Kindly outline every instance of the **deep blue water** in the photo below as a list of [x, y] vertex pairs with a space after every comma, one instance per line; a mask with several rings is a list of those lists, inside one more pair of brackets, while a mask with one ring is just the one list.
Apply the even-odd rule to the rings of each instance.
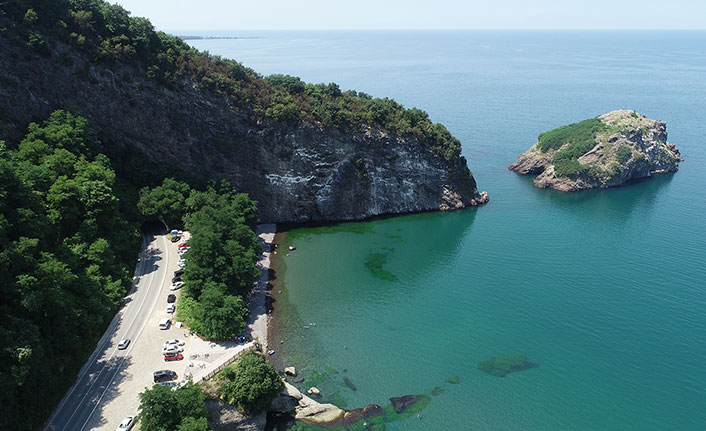
[[[408, 393], [428, 393], [437, 385], [445, 390], [423, 411], [423, 418], [388, 424], [389, 430], [556, 430], [579, 429], [642, 430], [706, 430], [706, 32], [577, 32], [461, 32], [229, 32], [257, 39], [189, 41], [196, 47], [237, 60], [263, 74], [288, 73], [311, 82], [329, 82], [424, 109], [459, 138], [480, 189], [488, 191], [492, 201], [484, 207], [450, 214], [428, 214], [381, 220], [343, 228], [293, 231], [288, 238], [298, 249], [285, 259], [280, 336], [286, 341], [277, 352], [306, 375], [314, 370], [329, 374], [319, 389], [350, 408]], [[667, 122], [669, 137], [685, 157], [679, 172], [615, 189], [568, 194], [533, 188], [530, 178], [520, 177], [505, 169], [545, 130], [624, 107]], [[476, 364], [493, 355], [524, 353], [540, 367], [499, 378], [482, 374]], [[387, 255], [385, 269], [396, 276], [395, 282], [373, 277], [364, 264], [372, 252]], [[359, 388], [354, 393], [340, 381], [347, 374]], [[445, 382], [451, 375], [461, 378], [457, 386]]]

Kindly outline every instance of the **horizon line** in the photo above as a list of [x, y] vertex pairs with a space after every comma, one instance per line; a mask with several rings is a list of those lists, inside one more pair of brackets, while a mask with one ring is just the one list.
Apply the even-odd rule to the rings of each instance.
[[227, 31], [231, 32], [236, 31], [628, 31], [706, 31], [706, 28], [314, 28], [310, 29], [302, 28], [250, 28], [228, 29], [200, 29], [193, 28], [189, 29], [156, 29], [159, 31], [169, 32], [180, 31], [196, 31], [200, 32], [209, 31], [216, 31], [218, 32]]

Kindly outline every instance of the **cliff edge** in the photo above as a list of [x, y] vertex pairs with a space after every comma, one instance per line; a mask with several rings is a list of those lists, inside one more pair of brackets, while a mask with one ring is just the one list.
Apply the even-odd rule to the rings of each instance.
[[0, 98], [5, 101], [0, 108], [0, 137], [11, 147], [17, 144], [30, 122], [44, 120], [53, 110], [64, 109], [86, 118], [121, 174], [141, 186], [162, 181], [158, 178], [140, 179], [148, 172], [163, 169], [165, 177], [182, 173], [196, 180], [225, 179], [259, 202], [262, 222], [296, 222], [363, 219], [371, 216], [431, 210], [449, 210], [487, 203], [487, 194], [479, 192], [457, 140], [440, 124], [433, 124], [422, 109], [406, 109], [390, 99], [378, 99], [353, 91], [341, 91], [336, 84], [308, 84], [292, 76], [276, 75], [264, 77], [234, 61], [199, 52], [178, 38], [155, 31], [147, 19], [135, 18], [119, 6], [101, 2], [87, 3], [62, 1], [37, 3], [32, 9], [11, 2], [0, 6]]
[[538, 175], [534, 180], [534, 185], [541, 188], [551, 188], [562, 191], [576, 191], [595, 188], [603, 188], [619, 186], [633, 179], [648, 177], [652, 175], [677, 171], [679, 162], [683, 160], [678, 150], [674, 145], [667, 142], [666, 122], [650, 119], [632, 110], [615, 110], [591, 119], [558, 128], [540, 135], [537, 143], [519, 157], [509, 168], [519, 174]]

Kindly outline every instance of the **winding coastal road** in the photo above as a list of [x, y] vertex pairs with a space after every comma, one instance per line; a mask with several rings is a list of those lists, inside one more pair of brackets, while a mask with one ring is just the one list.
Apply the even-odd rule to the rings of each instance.
[[[80, 431], [92, 429], [114, 429], [125, 416], [136, 415], [139, 389], [152, 385], [151, 372], [157, 369], [166, 368], [160, 354], [160, 345], [149, 338], [155, 338], [148, 333], [146, 341], [142, 331], [150, 324], [150, 332], [158, 331], [155, 321], [168, 316], [155, 313], [155, 309], [166, 305], [165, 301], [160, 298], [168, 293], [170, 257], [169, 243], [162, 232], [143, 233], [143, 245], [142, 258], [137, 267], [132, 289], [126, 299], [126, 304], [113, 319], [72, 386], [43, 428], [48, 431]], [[132, 341], [126, 350], [117, 350], [118, 341], [127, 337]], [[176, 265], [176, 256], [172, 255], [172, 266]], [[137, 360], [148, 363], [141, 367]], [[151, 360], [142, 361], [145, 356]], [[113, 408], [106, 408], [109, 403]]]

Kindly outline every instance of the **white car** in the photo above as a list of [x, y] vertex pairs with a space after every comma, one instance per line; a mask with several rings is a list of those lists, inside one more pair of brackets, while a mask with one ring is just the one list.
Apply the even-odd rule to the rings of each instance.
[[172, 302], [170, 305], [169, 303], [166, 310], [168, 314], [169, 312], [170, 314], [175, 312], [175, 306]]
[[170, 353], [178, 353], [183, 352], [184, 348], [177, 345], [168, 345], [163, 347], [163, 354]]
[[185, 341], [183, 340], [176, 339], [172, 339], [164, 342], [164, 346], [171, 345], [183, 346], [185, 345]]
[[130, 339], [126, 338], [121, 340], [120, 341], [118, 344], [118, 349], [121, 350], [125, 350], [128, 346], [130, 342]]
[[135, 421], [133, 416], [128, 416], [121, 422], [117, 429], [117, 431], [127, 431], [131, 429], [134, 425]]
[[184, 284], [184, 282], [176, 282], [171, 285], [170, 290], [173, 291], [180, 289]]

